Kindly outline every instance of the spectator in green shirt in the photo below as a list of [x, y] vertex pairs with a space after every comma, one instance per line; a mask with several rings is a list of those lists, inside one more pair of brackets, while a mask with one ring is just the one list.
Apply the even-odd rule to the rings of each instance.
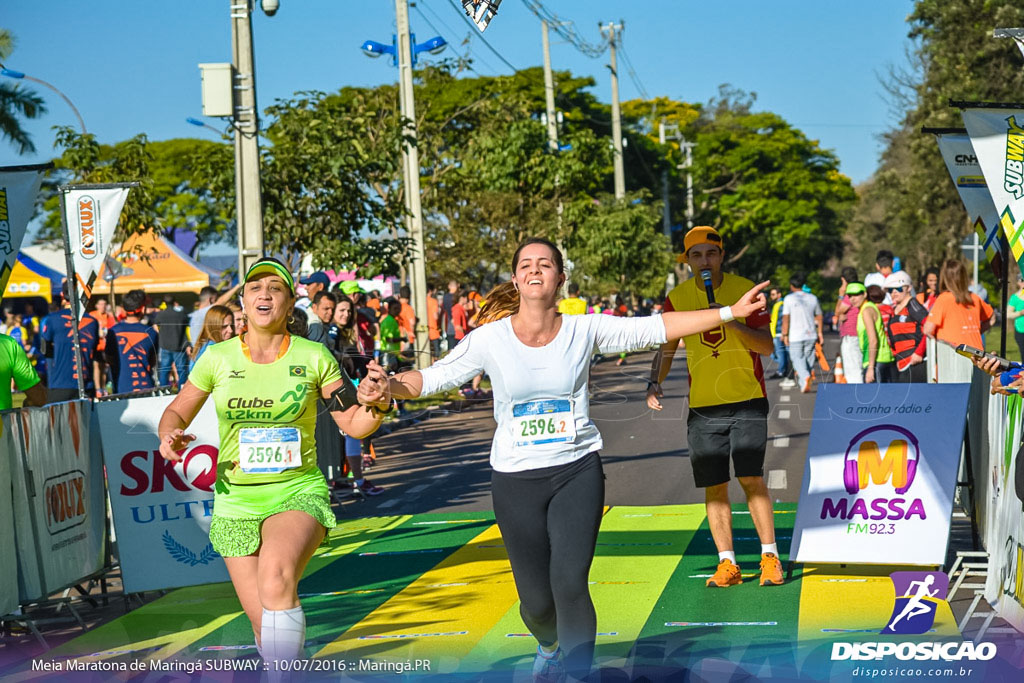
[[1024, 275], [1018, 274], [1017, 281], [1019, 291], [1010, 297], [1008, 304], [1007, 318], [1014, 321], [1014, 336], [1021, 353], [1021, 358], [1024, 359]]
[[32, 367], [24, 349], [19, 342], [7, 335], [0, 335], [0, 410], [5, 410], [13, 407], [12, 393], [12, 378], [18, 389], [26, 393], [25, 405], [36, 406], [45, 405], [47, 399], [45, 387], [41, 384], [40, 379]]
[[387, 306], [387, 313], [380, 322], [380, 339], [381, 365], [389, 372], [397, 372], [403, 336], [398, 322], [398, 318], [401, 312], [401, 301], [389, 298]]

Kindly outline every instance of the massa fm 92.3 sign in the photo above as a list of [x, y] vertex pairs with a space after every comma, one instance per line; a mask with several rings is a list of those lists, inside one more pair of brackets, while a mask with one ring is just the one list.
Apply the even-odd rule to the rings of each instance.
[[884, 384], [880, 385], [822, 385], [819, 390], [809, 443], [791, 556], [795, 561], [871, 564], [943, 564], [945, 557], [956, 472], [960, 456], [969, 385]]

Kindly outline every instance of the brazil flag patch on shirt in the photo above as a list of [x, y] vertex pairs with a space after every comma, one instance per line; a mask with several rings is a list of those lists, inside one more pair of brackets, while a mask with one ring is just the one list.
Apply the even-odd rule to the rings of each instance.
[[294, 377], [306, 377], [306, 366], [290, 366], [289, 371], [290, 375]]

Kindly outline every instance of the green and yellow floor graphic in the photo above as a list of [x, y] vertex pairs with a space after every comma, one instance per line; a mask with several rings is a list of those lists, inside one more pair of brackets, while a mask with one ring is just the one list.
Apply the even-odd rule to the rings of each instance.
[[[734, 506], [734, 539], [745, 583], [725, 589], [706, 589], [704, 580], [715, 570], [717, 556], [702, 505], [648, 507], [611, 507], [604, 516], [590, 578], [598, 619], [596, 659], [603, 670], [620, 670], [629, 678], [701, 666], [733, 671], [738, 667], [752, 675], [800, 674], [800, 651], [826, 651], [834, 641], [879, 640], [895, 598], [888, 568], [798, 567], [783, 586], [758, 587], [760, 545], [746, 506]], [[519, 616], [517, 595], [498, 528], [490, 512], [343, 519], [330, 535], [330, 545], [318, 550], [298, 588], [307, 619], [307, 656], [355, 665], [359, 662], [429, 662], [431, 675], [448, 680], [519, 680], [528, 672], [536, 646]], [[256, 659], [252, 632], [229, 583], [180, 589], [47, 652], [47, 659], [88, 661], [202, 661]], [[796, 505], [779, 504], [774, 514], [781, 557], [788, 556]], [[951, 612], [943, 601], [930, 636], [960, 637]], [[47, 674], [26, 670], [11, 678], [28, 681]], [[374, 676], [349, 672], [358, 679]], [[225, 673], [210, 679], [229, 680]]]

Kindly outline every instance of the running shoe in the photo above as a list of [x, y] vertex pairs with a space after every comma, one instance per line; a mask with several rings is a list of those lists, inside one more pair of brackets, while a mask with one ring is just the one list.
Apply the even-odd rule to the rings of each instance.
[[802, 393], [808, 393], [812, 390], [813, 382], [813, 378], [809, 376], [805, 382], [803, 387], [801, 390]]
[[561, 660], [561, 652], [560, 647], [551, 653], [545, 653], [538, 644], [537, 653], [533, 664], [532, 675], [534, 683], [559, 683], [565, 679], [565, 671], [564, 666]]
[[720, 561], [713, 576], [706, 580], [706, 586], [711, 587], [727, 587], [733, 585], [741, 584], [742, 580], [740, 568], [727, 558]]
[[760, 586], [773, 585], [782, 585], [784, 581], [781, 561], [775, 553], [765, 553], [761, 555], [760, 569], [761, 567]]
[[782, 380], [779, 384], [780, 388], [784, 388], [788, 389], [790, 388], [794, 388], [798, 385], [793, 379], [787, 378]]
[[353, 485], [353, 495], [374, 496], [380, 495], [384, 491], [384, 487], [373, 485], [369, 480], [364, 478], [362, 485]]

